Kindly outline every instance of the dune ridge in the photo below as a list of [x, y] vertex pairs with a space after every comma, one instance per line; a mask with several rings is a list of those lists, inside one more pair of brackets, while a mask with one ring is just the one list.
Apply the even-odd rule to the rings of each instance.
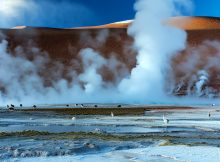
[[[179, 28], [186, 30], [195, 30], [216, 29], [220, 29], [220, 18], [210, 17], [173, 17], [171, 18], [165, 22], [166, 24]], [[81, 27], [79, 28], [88, 29], [94, 29], [111, 28], [128, 28], [128, 27], [132, 22], [132, 20], [128, 20], [124, 21], [113, 23], [97, 26], [85, 27]]]
[[[208, 30], [215, 29], [220, 29], [220, 18], [214, 17], [191, 17], [184, 16], [180, 17], [173, 17], [166, 21], [165, 23], [172, 26], [186, 30], [203, 30], [210, 29]], [[63, 28], [53, 28], [56, 29], [107, 29], [128, 28], [128, 26], [134, 21], [132, 20], [127, 20], [123, 21], [117, 22], [101, 25], [97, 26], [87, 26], [81, 27]], [[17, 26], [12, 28], [12, 29], [16, 29], [35, 28], [39, 28], [37, 27], [19, 26]], [[42, 27], [43, 29], [47, 27]], [[53, 29], [52, 27], [51, 29]]]

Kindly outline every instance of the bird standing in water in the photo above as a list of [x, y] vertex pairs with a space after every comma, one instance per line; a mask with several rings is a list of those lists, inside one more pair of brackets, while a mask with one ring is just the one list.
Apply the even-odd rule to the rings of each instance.
[[208, 113], [209, 119], [211, 116], [211, 112]]
[[168, 124], [169, 123], [169, 119], [166, 118], [164, 114], [163, 116], [163, 120], [164, 124]]

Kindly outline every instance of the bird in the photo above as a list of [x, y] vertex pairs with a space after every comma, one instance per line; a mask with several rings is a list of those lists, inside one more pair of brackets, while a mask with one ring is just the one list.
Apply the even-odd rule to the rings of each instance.
[[111, 113], [111, 117], [114, 117], [114, 113], [112, 111]]
[[23, 107], [22, 103], [21, 105], [20, 103], [20, 107]]
[[83, 145], [89, 148], [91, 148], [91, 149], [96, 147], [95, 144], [90, 143], [86, 143]]
[[164, 124], [168, 124], [169, 123], [169, 119], [166, 118], [164, 114], [163, 116], [163, 120]]
[[15, 107], [12, 103], [9, 107], [9, 105], [7, 105], [8, 110], [10, 111], [14, 111]]
[[14, 111], [15, 107], [15, 106], [11, 104], [10, 107], [8, 104], [7, 107], [9, 111]]
[[76, 117], [72, 117], [72, 120], [76, 120]]
[[211, 116], [211, 112], [208, 113], [209, 119]]
[[85, 105], [81, 104], [81, 108], [85, 107], [83, 106]]
[[102, 130], [98, 128], [94, 128], [96, 129], [92, 132], [97, 133], [102, 133]]
[[14, 108], [13, 107], [9, 107], [9, 111], [14, 111]]
[[37, 108], [37, 106], [35, 105], [33, 105], [33, 108]]

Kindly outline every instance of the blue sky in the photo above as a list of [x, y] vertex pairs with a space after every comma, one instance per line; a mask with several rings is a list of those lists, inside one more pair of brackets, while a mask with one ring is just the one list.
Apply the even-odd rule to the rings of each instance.
[[[131, 19], [133, 18], [135, 13], [133, 7], [135, 0], [0, 0], [0, 27], [8, 27], [20, 25], [33, 26], [59, 27], [71, 27], [78, 26], [97, 25], [119, 21]], [[197, 16], [209, 16], [220, 17], [220, 0], [193, 0], [194, 4], [194, 11], [192, 15]], [[7, 11], [10, 6], [11, 10]], [[5, 8], [4, 5], [9, 5]], [[3, 5], [1, 4], [3, 1]]]
[[220, 0], [193, 0], [195, 8], [194, 15], [197, 16], [209, 16], [220, 17]]

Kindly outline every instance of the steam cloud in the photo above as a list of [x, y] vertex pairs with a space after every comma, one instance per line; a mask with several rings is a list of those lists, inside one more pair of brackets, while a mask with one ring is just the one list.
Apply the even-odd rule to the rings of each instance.
[[134, 37], [135, 42], [134, 47], [138, 51], [137, 60], [137, 66], [133, 69], [129, 78], [123, 80], [119, 86], [121, 93], [127, 92], [124, 94], [130, 98], [133, 96], [138, 96], [138, 101], [141, 101], [143, 103], [147, 101], [154, 102], [158, 101], [158, 98], [165, 99], [164, 88], [164, 75], [169, 69], [169, 62], [172, 56], [185, 47], [186, 35], [185, 31], [168, 26], [162, 24], [165, 20], [172, 16], [177, 12], [175, 9], [175, 1], [167, 0], [149, 0], [145, 1], [143, 0], [137, 2], [135, 6], [137, 13], [134, 22], [128, 30], [128, 34]]
[[[205, 67], [201, 65], [198, 71], [193, 72], [196, 63], [201, 61], [200, 58], [186, 60], [183, 64], [179, 66], [183, 75], [180, 80], [175, 80], [172, 75], [171, 60], [177, 53], [185, 49], [186, 43], [186, 32], [182, 30], [169, 26], [164, 23], [169, 17], [180, 14], [179, 8], [191, 8], [190, 1], [164, 0], [139, 0], [135, 5], [136, 15], [133, 23], [128, 30], [128, 34], [134, 38], [134, 43], [133, 47], [137, 54], [137, 62], [135, 67], [129, 72], [125, 65], [113, 56], [106, 58], [91, 48], [82, 49], [79, 54], [83, 71], [77, 72], [74, 68], [68, 69], [69, 80], [63, 78], [63, 65], [58, 62], [55, 62], [52, 69], [45, 69], [51, 61], [46, 53], [35, 47], [28, 48], [28, 51], [18, 46], [13, 54], [7, 48], [8, 43], [1, 34], [0, 53], [0, 100], [1, 104], [16, 103], [35, 104], [70, 103], [85, 102], [114, 103], [118, 102], [129, 103], [149, 104], [154, 103], [172, 103], [174, 99], [178, 103], [177, 98], [168, 96], [166, 77], [174, 79], [170, 83], [170, 90], [178, 92], [185, 86], [186, 78], [191, 81], [187, 85], [189, 90], [195, 87], [195, 94], [201, 96], [209, 90], [205, 92], [203, 86], [208, 83], [210, 77], [209, 70], [216, 65], [209, 64]], [[107, 30], [103, 30], [95, 39], [99, 45], [106, 41], [109, 34]], [[112, 82], [106, 81], [101, 73], [103, 69], [110, 71], [114, 77]], [[45, 70], [53, 76], [45, 80], [42, 76]], [[87, 35], [87, 41], [93, 44], [93, 39]], [[194, 73], [194, 75], [188, 75], [188, 71]], [[194, 57], [199, 57], [196, 53]], [[72, 61], [78, 62], [73, 59]], [[188, 77], [195, 76], [192, 78]]]
[[172, 90], [175, 92], [179, 92], [185, 90], [186, 90], [188, 96], [193, 97], [207, 97], [211, 98], [215, 97], [219, 97], [219, 88], [217, 87], [216, 86], [219, 81], [220, 77], [218, 72], [220, 69], [218, 63], [219, 65], [220, 59], [220, 42], [215, 40], [214, 41], [206, 40], [198, 46], [194, 47], [187, 47], [185, 54], [181, 54], [184, 56], [180, 58], [177, 59], [181, 59], [181, 63], [177, 66], [175, 67], [175, 71], [171, 72], [174, 73], [176, 76], [179, 75], [178, 79], [175, 80], [174, 87], [177, 88]]

